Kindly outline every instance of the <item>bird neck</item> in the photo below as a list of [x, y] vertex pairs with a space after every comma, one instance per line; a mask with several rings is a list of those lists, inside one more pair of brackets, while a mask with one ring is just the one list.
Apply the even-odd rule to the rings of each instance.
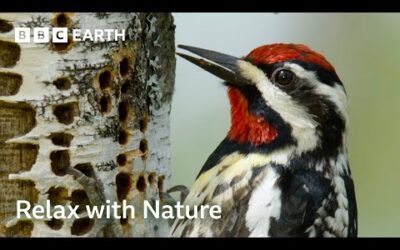
[[239, 90], [232, 87], [228, 89], [228, 96], [230, 101], [231, 109], [231, 127], [228, 134], [228, 138], [232, 141], [235, 141], [240, 144], [250, 144], [254, 146], [258, 146], [272, 142], [277, 136], [277, 132], [276, 128], [272, 125], [263, 117], [254, 115], [249, 112], [248, 103], [247, 99], [243, 95]]

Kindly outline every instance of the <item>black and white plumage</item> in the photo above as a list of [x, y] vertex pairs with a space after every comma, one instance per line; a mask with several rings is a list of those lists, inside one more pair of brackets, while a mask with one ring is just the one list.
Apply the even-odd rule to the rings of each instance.
[[254, 50], [246, 57], [241, 59], [215, 52], [187, 46], [181, 47], [209, 60], [210, 62], [180, 54], [185, 58], [226, 81], [228, 87], [231, 104], [232, 126], [227, 136], [210, 156], [203, 167], [184, 202], [188, 206], [207, 204], [222, 206], [222, 218], [218, 220], [209, 219], [177, 219], [170, 230], [173, 237], [351, 237], [357, 237], [357, 211], [355, 194], [347, 157], [346, 132], [348, 119], [347, 110], [347, 97], [343, 86], [333, 67], [328, 63], [324, 57], [303, 45], [285, 44], [274, 44], [260, 47]]

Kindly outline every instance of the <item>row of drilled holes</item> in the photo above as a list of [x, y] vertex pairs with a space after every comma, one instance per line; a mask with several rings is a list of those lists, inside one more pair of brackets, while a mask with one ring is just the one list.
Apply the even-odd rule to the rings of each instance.
[[[128, 195], [132, 187], [132, 178], [131, 174], [123, 172], [121, 172], [116, 176], [116, 180], [117, 192], [118, 200], [121, 201], [125, 199]], [[152, 188], [156, 187], [155, 186], [156, 178], [156, 174], [155, 173], [151, 173], [147, 176], [147, 180], [146, 182], [146, 177], [144, 175], [140, 175], [136, 181], [136, 189], [140, 192], [145, 192], [148, 184]], [[158, 179], [157, 183], [157, 187], [160, 192], [162, 192], [163, 188], [164, 176], [159, 176]]]
[[[73, 44], [73, 39], [71, 35], [69, 35], [68, 38], [67, 43], [53, 43], [51, 44], [51, 48], [55, 51], [62, 53], [66, 52], [67, 51], [72, 48]], [[64, 13], [59, 13], [61, 14], [57, 14], [54, 19], [54, 25], [58, 27], [68, 27], [70, 26], [72, 22], [69, 16], [68, 16]]]
[[[66, 173], [63, 169], [69, 165], [69, 154], [67, 150], [54, 151], [50, 156], [52, 160], [52, 171], [58, 175], [63, 175]], [[116, 176], [118, 198], [121, 200], [127, 195], [131, 187], [131, 180], [129, 174], [127, 178], [125, 173], [121, 173]], [[92, 225], [92, 220], [86, 218], [75, 220], [71, 229], [71, 233], [75, 235], [82, 235], [89, 231]], [[112, 75], [110, 71], [106, 70], [99, 75], [99, 81], [100, 87], [103, 91], [111, 86], [112, 79]], [[104, 94], [99, 103], [102, 114], [111, 112], [112, 106], [112, 102], [111, 98], [108, 94]], [[125, 122], [128, 120], [129, 106], [127, 102], [123, 102], [119, 104], [119, 118], [121, 122]], [[70, 88], [71, 84], [68, 78], [60, 78], [53, 82], [57, 89], [66, 90]], [[124, 58], [120, 63], [120, 74], [125, 77], [129, 72], [129, 62], [127, 58]], [[122, 129], [119, 135], [119, 143], [123, 145], [128, 144], [129, 135], [129, 131]], [[140, 176], [137, 181], [136, 186], [137, 190], [144, 192], [146, 188], [146, 182], [144, 177]], [[69, 18], [64, 14], [60, 14], [56, 19], [59, 26], [67, 26]], [[140, 142], [140, 149], [144, 160], [148, 151], [148, 145], [145, 139]], [[76, 167], [87, 175], [93, 170], [91, 167], [84, 164]], [[139, 121], [140, 130], [144, 133], [147, 128], [147, 119], [143, 119]], [[62, 228], [62, 221], [49, 221], [49, 226], [56, 228]], [[71, 46], [70, 39], [66, 45], [56, 46], [56, 50], [65, 50]], [[129, 85], [128, 81], [121, 86], [121, 93], [127, 93]], [[148, 177], [148, 181], [150, 185], [154, 185], [155, 174], [150, 174]], [[160, 176], [158, 182], [158, 186], [160, 190], [162, 189], [164, 176]], [[61, 120], [66, 120], [70, 123], [71, 112], [67, 112], [67, 115], [64, 115], [66, 119], [58, 119]], [[121, 219], [121, 224], [127, 223], [125, 218], [125, 223]], [[88, 228], [85, 230], [81, 230], [84, 228]], [[122, 155], [119, 155], [120, 160]]]
[[[132, 186], [132, 178], [131, 174], [125, 172], [121, 172], [116, 176], [117, 196], [119, 201], [124, 200], [128, 195], [131, 190]], [[119, 103], [118, 110], [119, 118], [120, 122], [125, 123], [129, 120], [129, 113], [130, 111], [129, 104], [126, 100]], [[146, 139], [142, 139], [139, 144], [139, 150], [143, 161], [146, 160], [148, 152], [148, 143]], [[141, 175], [136, 179], [136, 189], [140, 192], [145, 192], [147, 185], [145, 176]], [[126, 145], [128, 141], [130, 135], [128, 130], [122, 128], [119, 135], [119, 143], [122, 145]], [[120, 63], [120, 72], [122, 76], [129, 74], [129, 62], [127, 58], [124, 58]], [[123, 167], [128, 164], [128, 158], [127, 153], [122, 153], [117, 156], [117, 162], [119, 166]], [[147, 116], [139, 121], [139, 128], [142, 133], [145, 133], [147, 129]], [[152, 188], [155, 184], [155, 180], [156, 176], [155, 173], [150, 173], [147, 178], [147, 181]], [[127, 81], [121, 85], [121, 94], [128, 94], [130, 81]], [[121, 218], [120, 222], [122, 226], [128, 224], [128, 218]], [[160, 176], [158, 179], [158, 186], [161, 187], [163, 186], [163, 181], [164, 177]]]
[[112, 101], [111, 96], [107, 93], [106, 93], [103, 91], [111, 87], [111, 83], [113, 79], [112, 80], [112, 75], [110, 71], [109, 70], [105, 70], [99, 75], [98, 79], [100, 88], [103, 92], [103, 96], [101, 98], [99, 102], [100, 108], [101, 113], [104, 114], [111, 112], [112, 108]]
[[[66, 201], [69, 200], [72, 202], [72, 205], [79, 205], [80, 209], [79, 208], [78, 212], [82, 212], [86, 205], [90, 205], [90, 203], [86, 191], [82, 190], [73, 190], [71, 197], [67, 197], [68, 192], [67, 189], [60, 187], [51, 187], [48, 192], [48, 198], [52, 205], [65, 205]], [[61, 176], [65, 175], [65, 167], [69, 166], [69, 155], [67, 150], [63, 150], [61, 151], [56, 151], [52, 152], [50, 157], [51, 159], [52, 170], [56, 175]], [[90, 231], [93, 225], [94, 221], [88, 218], [81, 218], [74, 221], [71, 230], [71, 235], [83, 235]], [[81, 164], [77, 164], [74, 168], [80, 171], [85, 175], [89, 177], [94, 177], [94, 171], [92, 165], [89, 163], [83, 163]], [[45, 223], [54, 230], [59, 230], [63, 225], [63, 221], [59, 219], [53, 219]]]
[[[67, 189], [60, 187], [56, 188], [52, 186], [48, 191], [48, 198], [53, 206], [56, 205], [64, 205], [67, 199], [71, 201], [72, 205], [79, 205], [80, 208], [78, 212], [82, 212], [82, 211], [86, 205], [90, 204], [87, 194], [84, 190], [74, 190], [71, 195], [71, 198], [67, 197], [68, 192]], [[54, 174], [58, 176], [62, 176], [66, 174], [65, 169], [70, 166], [70, 158], [68, 150], [58, 150], [50, 153], [51, 167]], [[78, 115], [78, 103], [68, 103], [59, 105], [54, 108], [53, 113], [59, 122], [67, 125], [72, 123], [76, 115]], [[71, 227], [71, 235], [83, 235], [90, 231], [94, 223], [93, 219], [85, 218], [81, 218], [74, 221]], [[55, 146], [70, 147], [72, 141], [74, 137], [70, 133], [59, 132], [57, 133], [52, 133], [49, 138]], [[53, 85], [59, 90], [69, 90], [72, 84], [69, 78], [65, 77], [61, 77], [53, 81]], [[74, 167], [79, 170], [84, 174], [90, 177], [94, 176], [94, 172], [90, 163], [84, 163], [82, 164], [78, 164]], [[44, 222], [53, 230], [60, 230], [64, 224], [63, 220], [54, 218], [52, 220]], [[66, 26], [68, 22], [65, 14], [60, 14], [57, 18], [58, 26]], [[56, 48], [60, 49], [63, 47], [59, 46]]]
[[[18, 44], [0, 40], [0, 67], [10, 68], [16, 65], [20, 57], [21, 50]], [[21, 75], [9, 72], [0, 72], [0, 96], [12, 96], [18, 93], [19, 89], [22, 84], [22, 77]], [[3, 228], [5, 221], [0, 222], [0, 235], [3, 237], [23, 237], [30, 236], [34, 226], [33, 221], [19, 220], [15, 225]], [[24, 106], [27, 112], [24, 119], [23, 115], [20, 120], [16, 120], [25, 125], [15, 129], [25, 135], [29, 131], [23, 131], [28, 128], [31, 130], [30, 125], [34, 126], [34, 111], [31, 106], [24, 103], [15, 104], [7, 103], [1, 103], [3, 111], [7, 113], [7, 109], [14, 111], [19, 110], [19, 106]], [[20, 187], [24, 189], [21, 194], [32, 202], [37, 202], [38, 191], [35, 188], [35, 184], [30, 180], [24, 181], [18, 180], [16, 181]], [[37, 150], [29, 150], [32, 147], [36, 148], [36, 146], [29, 144], [23, 144], [20, 150], [21, 156], [32, 158], [31, 155], [35, 155], [36, 160]], [[13, 28], [12, 23], [4, 19], [0, 19], [0, 33], [10, 32]], [[27, 161], [22, 162], [21, 158], [21, 164], [26, 166], [21, 166], [24, 171], [27, 166], [32, 166], [33, 162]], [[4, 217], [6, 213], [3, 209], [0, 214], [0, 217]], [[0, 134], [4, 135], [7, 130], [3, 130]], [[32, 111], [32, 122], [29, 121], [31, 116], [30, 111]], [[1, 160], [8, 159], [1, 156]], [[13, 166], [10, 170], [18, 166]], [[0, 180], [3, 182], [6, 180]]]
[[[148, 155], [148, 151], [149, 151], [148, 147], [148, 143], [146, 139], [142, 139], [140, 142], [139, 147], [139, 155], [141, 155], [143, 161], [145, 161]], [[127, 165], [130, 160], [129, 158], [135, 158], [133, 157], [129, 157], [129, 154], [131, 154], [131, 152], [126, 152], [118, 155], [116, 159], [119, 166], [123, 167], [127, 166]], [[137, 156], [136, 154], [135, 156]]]
[[[128, 101], [123, 101], [119, 103], [118, 110], [119, 118], [120, 122], [125, 123], [129, 120], [129, 116], [130, 110]], [[130, 132], [126, 129], [122, 128], [119, 133], [118, 141], [120, 145], [125, 145], [129, 142]], [[142, 139], [140, 142], [139, 149], [142, 154], [142, 159], [145, 160], [147, 156], [148, 152], [148, 143], [146, 139]], [[127, 58], [124, 58], [120, 63], [120, 72], [122, 76], [129, 74], [129, 63]], [[139, 128], [142, 133], [145, 133], [147, 129], [147, 117], [143, 117], [139, 122]], [[117, 156], [117, 161], [120, 166], [125, 166], [127, 162], [127, 158], [125, 154], [121, 154]], [[129, 86], [129, 80], [121, 86], [121, 93], [124, 94], [128, 92]]]
[[[78, 213], [82, 212], [85, 206], [90, 204], [87, 194], [84, 190], [74, 190], [71, 195], [71, 197], [67, 197], [68, 191], [67, 189], [60, 187], [51, 187], [48, 191], [48, 198], [53, 206], [56, 205], [65, 205], [66, 201], [70, 200], [72, 206], [79, 205]], [[51, 167], [54, 174], [58, 176], [62, 176], [66, 174], [65, 169], [70, 166], [70, 158], [68, 150], [58, 150], [50, 153]], [[74, 221], [71, 227], [71, 234], [79, 236], [88, 233], [94, 225], [94, 220], [87, 218], [81, 218], [74, 220]], [[55, 146], [70, 147], [72, 141], [74, 137], [70, 133], [58, 132], [50, 134], [49, 138]], [[74, 167], [89, 177], [94, 177], [94, 172], [90, 163], [84, 163], [82, 164], [78, 164]], [[54, 218], [45, 222], [47, 226], [54, 230], [60, 230], [64, 224], [63, 220]], [[60, 121], [60, 116], [56, 115]]]
[[[125, 199], [128, 195], [131, 189], [132, 183], [131, 175], [126, 173], [119, 173], [116, 178], [117, 192], [118, 199], [120, 202]], [[145, 192], [147, 186], [146, 182], [146, 178], [142, 175], [136, 180], [136, 189], [140, 192]], [[155, 182], [156, 174], [155, 173], [150, 173], [147, 179], [151, 187], [155, 186]], [[120, 219], [120, 223], [123, 227], [124, 226], [128, 225], [129, 219], [130, 218], [122, 218]], [[158, 185], [159, 189], [162, 188], [163, 184], [164, 176], [160, 176], [158, 179]]]
[[[92, 228], [94, 224], [94, 220], [87, 217], [83, 218], [75, 219], [71, 227], [71, 234], [73, 235], [80, 236], [85, 234], [89, 232]], [[49, 221], [45, 222], [47, 226], [54, 230], [60, 230], [64, 224], [62, 220], [53, 218]]]
[[[69, 27], [72, 22], [70, 18], [64, 13], [60, 13], [55, 16], [54, 21], [54, 25], [58, 27]], [[61, 78], [56, 79], [53, 83], [57, 89], [62, 90], [66, 90], [70, 89], [71, 85], [71, 83], [70, 79], [65, 77], [61, 77]], [[72, 47], [72, 37], [69, 37], [68, 42], [66, 43], [53, 43], [52, 46], [53, 49], [60, 52], [65, 51]]]
[[[55, 106], [53, 112], [59, 122], [65, 124], [71, 124], [78, 113], [78, 107], [77, 103], [68, 103]], [[50, 157], [52, 161], [52, 168], [54, 173], [60, 175], [66, 174], [61, 169], [67, 165], [61, 163], [64, 161], [69, 164], [69, 154], [65, 154], [69, 151], [56, 151], [51, 153]], [[60, 132], [61, 133], [52, 133], [49, 138], [53, 143], [55, 145], [69, 147], [73, 138], [73, 136], [69, 134]], [[71, 86], [71, 81], [64, 76], [53, 81], [54, 86], [60, 90], [68, 90]], [[73, 203], [79, 200], [88, 200], [85, 190], [77, 190], [72, 193], [71, 199]], [[75, 235], [82, 235], [88, 231], [82, 233], [82, 222], [86, 219], [74, 221], [73, 225], [70, 232]], [[49, 199], [53, 201], [63, 196], [63, 192], [59, 191], [52, 186], [49, 190]], [[56, 230], [61, 229], [64, 221], [54, 219], [45, 223], [50, 227]], [[11, 24], [5, 21], [0, 19], [0, 32], [8, 32], [13, 28]], [[71, 38], [67, 44], [53, 44], [53, 48], [58, 51], [64, 50], [72, 45]], [[63, 14], [57, 17], [57, 21], [60, 25], [58, 26], [64, 26], [62, 23], [63, 18], [67, 18], [67, 16]], [[30, 232], [33, 228], [33, 223], [29, 222], [31, 226], [28, 227]], [[14, 51], [9, 49], [8, 49], [5, 51]], [[2, 47], [6, 47], [7, 43]], [[19, 52], [21, 50], [15, 50]], [[82, 197], [86, 195], [86, 198]]]
[[[101, 90], [103, 90], [107, 89], [111, 87], [112, 79], [112, 73], [108, 70], [104, 70], [99, 76], [99, 85]], [[110, 95], [106, 93], [105, 92], [102, 98], [101, 98], [99, 103], [101, 112], [104, 114], [111, 112], [112, 108], [112, 104]], [[130, 66], [129, 61], [127, 58], [123, 58], [120, 62], [119, 69], [120, 74], [122, 77], [126, 77], [129, 73]], [[125, 92], [123, 90], [127, 91], [128, 87], [127, 83], [126, 83], [121, 87], [121, 92]], [[128, 114], [128, 112], [125, 113]]]
[[[68, 195], [68, 189], [61, 187], [51, 187], [48, 191], [48, 198], [52, 206], [59, 205], [66, 205], [67, 201], [71, 201], [71, 206], [79, 205], [80, 209], [76, 212], [80, 213], [84, 210], [85, 206], [90, 204], [87, 194], [84, 190], [74, 190], [69, 198]], [[127, 197], [131, 189], [132, 183], [131, 175], [126, 173], [119, 173], [116, 178], [118, 200], [121, 201]], [[93, 226], [94, 222], [92, 219], [86, 218], [81, 218], [74, 221], [71, 230], [71, 234], [80, 236], [89, 232]], [[53, 218], [52, 220], [44, 222], [53, 230], [60, 230], [64, 224], [62, 220]], [[136, 189], [140, 192], [145, 192], [147, 186], [146, 179], [143, 175], [136, 180]], [[150, 173], [147, 178], [147, 182], [149, 183], [150, 187], [154, 187], [156, 180], [156, 173]], [[164, 176], [158, 176], [157, 188], [162, 192], [163, 188]], [[128, 218], [121, 218], [120, 223], [125, 226], [128, 222]], [[86, 170], [90, 169], [92, 172], [91, 165], [89, 169], [85, 165]]]
[[[116, 177], [117, 195], [118, 201], [122, 201], [127, 198], [128, 194], [131, 192], [132, 186], [132, 175], [128, 173], [122, 172], [120, 172]], [[154, 173], [150, 173], [147, 178], [147, 184], [146, 182], [146, 178], [144, 175], [140, 175], [136, 181], [136, 189], [140, 192], [145, 192], [148, 185], [148, 183], [151, 188], [154, 188], [156, 184], [156, 174]], [[160, 192], [162, 192], [163, 188], [164, 176], [159, 176], [158, 179], [157, 183], [157, 187]], [[124, 226], [128, 224], [129, 219], [127, 218], [121, 218], [120, 223]]]
[[[83, 212], [86, 205], [90, 205], [88, 197], [84, 190], [77, 190], [73, 191], [70, 197], [68, 197], [68, 189], [61, 187], [51, 187], [48, 191], [48, 198], [52, 206], [59, 205], [66, 205], [67, 202], [70, 201], [72, 206], [79, 205], [78, 213]], [[90, 231], [93, 225], [94, 221], [88, 218], [81, 218], [74, 221], [71, 230], [71, 235], [83, 235]], [[60, 230], [63, 225], [63, 220], [54, 218], [51, 220], [45, 222], [47, 226], [54, 230]]]
[[[69, 154], [67, 150], [53, 152], [50, 157], [52, 161], [52, 166], [53, 172], [57, 175], [65, 175], [65, 169], [69, 164]], [[93, 221], [87, 218], [84, 218], [75, 220], [71, 228], [71, 233], [74, 235], [82, 235], [88, 232], [93, 225]], [[111, 87], [112, 80], [112, 73], [108, 70], [104, 70], [99, 76], [99, 85], [101, 90], [105, 90]], [[104, 114], [111, 112], [112, 108], [112, 101], [111, 96], [105, 92], [99, 102], [100, 107], [100, 111]], [[121, 197], [127, 194], [126, 187], [130, 190], [131, 183], [122, 177], [123, 175], [117, 175], [118, 197]], [[60, 78], [53, 82], [57, 89], [64, 90], [69, 89], [71, 85], [67, 78]], [[120, 121], [127, 121], [129, 112], [127, 103], [124, 102], [119, 105], [119, 109]], [[124, 58], [120, 63], [120, 74], [125, 77], [129, 72], [129, 64], [128, 59]], [[93, 170], [90, 164], [81, 164], [74, 167], [89, 176], [93, 174]], [[129, 132], [126, 130], [121, 130], [119, 137], [120, 144], [128, 144]], [[54, 229], [61, 229], [63, 221], [54, 219], [47, 224]], [[141, 144], [141, 149], [147, 151], [147, 142], [143, 141]], [[144, 183], [140, 177], [137, 185], [139, 188], [144, 187], [142, 183]], [[56, 21], [59, 21], [61, 17], [65, 17], [65, 15], [59, 15]], [[127, 223], [126, 218], [125, 221], [121, 220], [121, 224]], [[140, 126], [145, 128], [145, 124]], [[124, 88], [128, 87], [125, 83]]]
[[[69, 166], [70, 161], [69, 156], [69, 152], [66, 150], [61, 150], [59, 151], [55, 151], [50, 154], [51, 164], [53, 172], [57, 175], [65, 175], [65, 168]], [[53, 111], [54, 114], [60, 123], [71, 124], [74, 118], [78, 113], [77, 103], [70, 103], [56, 106]], [[71, 233], [75, 235], [82, 235], [89, 231], [93, 221], [87, 218], [75, 220], [71, 229]], [[73, 137], [72, 135], [65, 133], [53, 133], [50, 137], [54, 145], [69, 147]], [[71, 88], [71, 82], [69, 78], [61, 77], [52, 82], [58, 90], [67, 90]], [[69, 17], [64, 14], [59, 14], [56, 18], [57, 26], [61, 27], [66, 26], [70, 23]], [[109, 71], [104, 71], [100, 77], [101, 81], [101, 87], [105, 89], [111, 80], [111, 75]], [[53, 44], [52, 47], [57, 51], [65, 51], [72, 47], [72, 40], [70, 36], [67, 44]], [[74, 167], [80, 170], [85, 174], [88, 175], [93, 175], [93, 170], [90, 164], [80, 164]], [[63, 221], [54, 219], [45, 223], [50, 227], [56, 230], [61, 228], [63, 224]], [[127, 74], [129, 69], [128, 60], [122, 60], [120, 65], [121, 75]], [[103, 106], [111, 105], [111, 97], [101, 102]], [[8, 26], [0, 23], [3, 32]], [[111, 109], [103, 109], [104, 112], [109, 112]], [[87, 198], [85, 191], [81, 190], [78, 192], [83, 192]], [[76, 191], [72, 195], [72, 200]], [[49, 194], [49, 198], [53, 195]]]
[[[70, 160], [69, 151], [67, 150], [57, 150], [59, 151], [54, 151], [50, 153], [51, 166], [52, 170], [53, 173], [58, 176], [62, 176], [66, 175], [66, 170], [70, 165]], [[78, 170], [88, 177], [94, 177], [94, 171], [92, 165], [89, 163], [79, 163], [81, 164], [77, 164], [74, 168]]]
[[[60, 176], [65, 175], [65, 168], [70, 165], [69, 150], [61, 150], [59, 151], [52, 152], [50, 156], [52, 169], [55, 174]], [[71, 234], [79, 236], [84, 235], [90, 231], [94, 224], [94, 220], [87, 217], [74, 220], [71, 228]], [[84, 190], [74, 190], [70, 198], [72, 205], [77, 204], [82, 209], [90, 203], [86, 193]], [[106, 70], [100, 74], [99, 79], [100, 87], [104, 89], [108, 88], [111, 84], [112, 79], [110, 71]], [[88, 177], [93, 177], [94, 173], [93, 166], [89, 163], [83, 163], [81, 164], [77, 164], [74, 168], [78, 170]], [[101, 113], [111, 112], [111, 97], [108, 95], [104, 95], [100, 102]], [[55, 230], [61, 229], [63, 224], [63, 220], [53, 219], [45, 223], [50, 227]], [[60, 82], [60, 78], [57, 85], [55, 84], [58, 89], [68, 89], [70, 86], [66, 80], [62, 78]], [[69, 140], [65, 134], [63, 136], [59, 135], [58, 140], [61, 142]], [[57, 22], [63, 23], [65, 20], [59, 17], [63, 17], [66, 15], [59, 15]], [[64, 143], [65, 146], [69, 146], [69, 143]]]
[[[59, 122], [68, 125], [74, 122], [74, 117], [78, 115], [79, 111], [79, 108], [78, 103], [74, 102], [70, 103], [62, 104], [58, 105], [53, 109], [53, 113], [56, 117], [58, 121]], [[60, 77], [53, 81], [53, 85], [59, 90], [61, 91], [68, 90], [71, 88], [72, 84], [71, 80], [67, 77]]]
[[[127, 197], [131, 187], [131, 182], [130, 175], [126, 176], [126, 173], [121, 173], [116, 176], [117, 190], [117, 194], [119, 201]], [[106, 70], [99, 75], [99, 85], [101, 90], [105, 90], [111, 87], [112, 79], [112, 75], [110, 71]], [[80, 230], [84, 232], [79, 232], [79, 236], [89, 231], [92, 223], [88, 218], [75, 221], [71, 229], [71, 234], [78, 234], [77, 230], [74, 230], [74, 224], [79, 228], [88, 228], [85, 230]], [[112, 101], [110, 96], [105, 92], [103, 96], [100, 100], [100, 109], [103, 114], [111, 112], [112, 106]], [[129, 106], [126, 102], [121, 102], [118, 109], [120, 121], [125, 122], [128, 120]], [[120, 63], [120, 74], [125, 77], [129, 72], [129, 62], [125, 57]], [[122, 129], [119, 135], [119, 143], [123, 145], [128, 143], [129, 135], [129, 131]], [[142, 175], [137, 181], [137, 189], [142, 192], [146, 189], [146, 183]], [[143, 153], [144, 156], [147, 151], [147, 140], [140, 141], [140, 149]], [[140, 126], [142, 131], [146, 130], [147, 125], [146, 121], [140, 121]], [[92, 170], [91, 166], [86, 166], [86, 169], [79, 169], [83, 172], [87, 174], [88, 169]], [[153, 173], [148, 177], [152, 184], [154, 181], [154, 174]], [[126, 218], [121, 220], [121, 224], [127, 224], [128, 220]], [[162, 178], [159, 179], [162, 186]], [[124, 88], [128, 87], [125, 82]], [[58, 172], [62, 174], [63, 170]], [[62, 153], [66, 156], [66, 152]]]

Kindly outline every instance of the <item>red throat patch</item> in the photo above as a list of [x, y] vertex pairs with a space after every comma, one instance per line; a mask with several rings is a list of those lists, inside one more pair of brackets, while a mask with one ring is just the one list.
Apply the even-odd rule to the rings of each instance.
[[233, 141], [243, 144], [248, 143], [254, 146], [258, 146], [264, 144], [270, 143], [276, 138], [277, 134], [276, 128], [268, 123], [263, 117], [258, 117], [254, 115], [249, 113], [248, 108], [248, 102], [246, 98], [241, 94], [239, 90], [232, 88], [228, 88], [228, 94], [231, 106], [231, 128], [228, 134], [228, 138]]
[[312, 63], [332, 72], [336, 72], [335, 71], [334, 67], [326, 60], [324, 56], [319, 53], [312, 50], [308, 47], [304, 45], [300, 44], [284, 44], [280, 43], [278, 44], [274, 44], [261, 46], [253, 50], [249, 53], [247, 57], [255, 63], [273, 64], [276, 63], [291, 60], [296, 60], [309, 63]]

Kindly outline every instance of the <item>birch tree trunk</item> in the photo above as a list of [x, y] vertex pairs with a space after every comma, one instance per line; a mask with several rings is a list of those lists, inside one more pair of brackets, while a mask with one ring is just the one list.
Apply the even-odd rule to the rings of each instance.
[[[135, 13], [0, 13], [0, 236], [26, 237], [55, 236], [70, 236], [93, 237], [122, 236], [135, 237], [168, 235], [168, 222], [160, 219], [143, 219], [141, 212], [144, 199], [153, 202], [159, 199], [159, 194], [166, 186], [170, 177], [169, 118], [174, 79], [175, 65], [174, 25], [171, 14]], [[105, 205], [107, 200], [120, 202], [124, 199], [136, 208], [135, 218], [123, 219], [90, 219], [85, 216], [85, 210], [81, 211], [82, 219], [19, 219], [15, 217], [17, 200], [27, 200], [35, 204], [46, 205], [46, 200], [50, 200], [51, 205]], [[126, 29], [126, 40], [115, 42], [69, 42], [65, 45], [28, 43], [19, 45], [14, 42], [14, 27], [66, 27], [80, 29]]]

